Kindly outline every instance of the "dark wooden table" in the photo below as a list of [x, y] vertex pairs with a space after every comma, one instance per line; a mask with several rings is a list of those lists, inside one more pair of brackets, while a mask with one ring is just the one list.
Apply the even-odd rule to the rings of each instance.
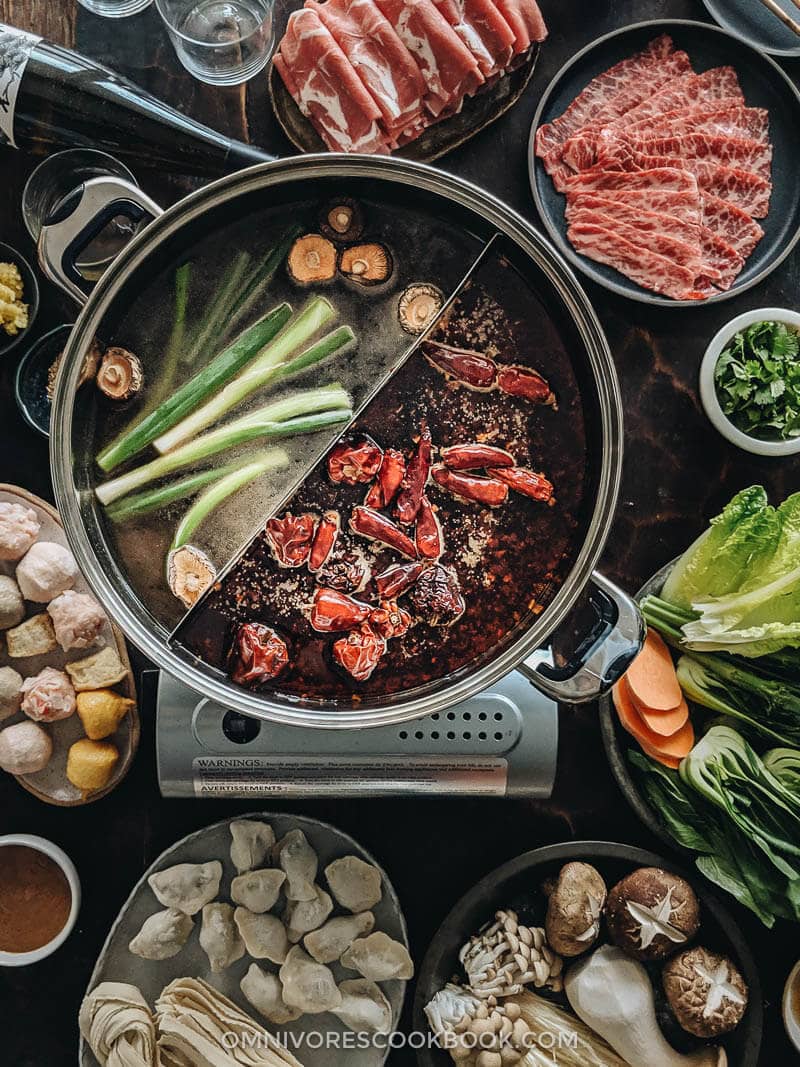
[[[616, 298], [590, 284], [589, 293], [606, 327], [622, 382], [627, 419], [625, 475], [617, 519], [604, 559], [605, 572], [631, 591], [688, 543], [738, 488], [763, 482], [777, 499], [800, 487], [798, 460], [762, 461], [729, 447], [710, 427], [699, 405], [696, 385], [699, 361], [709, 337], [731, 316], [757, 306], [798, 306], [800, 255], [796, 252], [768, 281], [731, 302], [708, 308], [657, 310]], [[477, 800], [332, 801], [294, 804], [291, 809], [322, 817], [353, 833], [383, 861], [406, 909], [416, 959], [420, 961], [440, 921], [460, 895], [490, 869], [530, 848], [570, 838], [619, 840], [663, 851], [632, 815], [609, 772], [602, 751], [594, 709], [562, 713], [562, 741], [556, 792], [550, 804]], [[98, 950], [132, 883], [161, 850], [189, 831], [253, 806], [234, 802], [163, 801], [156, 784], [152, 715], [145, 714], [143, 743], [133, 771], [112, 797], [82, 809], [54, 809], [38, 802], [0, 775], [0, 832], [37, 832], [61, 844], [77, 863], [85, 896], [76, 932], [55, 956], [34, 968], [0, 971], [0, 1062], [19, 1067], [70, 1067], [75, 1063], [77, 1009]], [[0, 0], [0, 20], [43, 34], [111, 65], [174, 105], [218, 129], [285, 155], [291, 150], [271, 117], [262, 76], [241, 89], [220, 90], [195, 83], [178, 65], [154, 9], [121, 23], [95, 18], [70, 0]], [[525, 147], [538, 96], [564, 61], [590, 40], [612, 28], [653, 17], [707, 18], [705, 6], [694, 0], [542, 0], [551, 33], [529, 91], [511, 114], [439, 164], [484, 186], [537, 223], [528, 185]], [[766, 1031], [761, 1062], [781, 1067], [797, 1061], [782, 1030], [779, 995], [800, 943], [796, 927], [768, 931], [732, 902], [761, 964], [766, 1002]], [[0, 480], [20, 484], [45, 497], [52, 497], [46, 444], [24, 425], [13, 400], [12, 377], [18, 352], [0, 368]], [[0, 238], [34, 256], [20, 216], [20, 193], [35, 161], [5, 148], [1, 155]], [[165, 206], [191, 187], [184, 181], [152, 172], [136, 167], [141, 185]], [[73, 315], [68, 302], [45, 284], [35, 337]], [[413, 1064], [411, 1052], [393, 1054], [391, 1063]], [[797, 78], [800, 63], [786, 66]]]

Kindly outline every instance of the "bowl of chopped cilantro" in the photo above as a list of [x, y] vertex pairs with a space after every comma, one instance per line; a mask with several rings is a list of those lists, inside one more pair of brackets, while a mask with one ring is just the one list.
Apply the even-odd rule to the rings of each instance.
[[707, 349], [700, 371], [700, 394], [704, 409], [715, 428], [728, 440], [740, 448], [754, 454], [770, 456], [790, 455], [800, 452], [800, 313], [788, 309], [766, 308], [747, 312], [732, 320], [717, 333]]

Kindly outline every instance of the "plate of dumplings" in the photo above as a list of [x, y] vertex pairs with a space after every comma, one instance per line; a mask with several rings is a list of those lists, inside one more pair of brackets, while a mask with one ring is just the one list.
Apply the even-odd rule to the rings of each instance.
[[[306, 817], [257, 813], [223, 821], [189, 835], [165, 851], [143, 875], [123, 907], [98, 958], [81, 1011], [80, 1067], [102, 1067], [113, 1055], [112, 1039], [134, 1041], [147, 1065], [144, 1046], [152, 1050], [152, 1062], [180, 1065], [247, 1063], [293, 1067], [380, 1067], [388, 1057], [388, 1037], [398, 1026], [407, 983], [414, 973], [405, 923], [397, 896], [384, 871], [359, 844], [336, 828]], [[258, 1046], [258, 1058], [247, 1059], [243, 1049], [226, 1048], [232, 1031]]]

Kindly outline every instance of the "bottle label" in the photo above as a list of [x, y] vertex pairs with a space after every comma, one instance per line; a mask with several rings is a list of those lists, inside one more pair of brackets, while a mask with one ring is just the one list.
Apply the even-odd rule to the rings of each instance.
[[30, 55], [42, 38], [0, 23], [0, 146], [5, 145], [17, 147], [14, 135], [14, 118], [18, 92]]

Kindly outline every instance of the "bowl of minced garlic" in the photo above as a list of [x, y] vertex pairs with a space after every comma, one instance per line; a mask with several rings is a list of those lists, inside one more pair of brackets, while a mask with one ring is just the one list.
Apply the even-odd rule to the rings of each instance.
[[11, 349], [30, 328], [38, 308], [38, 286], [34, 272], [28, 263], [10, 246], [0, 243], [0, 353], [4, 353]]
[[21, 966], [37, 962], [52, 954], [62, 945], [75, 925], [80, 905], [80, 885], [76, 869], [69, 858], [60, 848], [44, 838], [23, 834], [13, 834], [0, 837], [0, 966]]

